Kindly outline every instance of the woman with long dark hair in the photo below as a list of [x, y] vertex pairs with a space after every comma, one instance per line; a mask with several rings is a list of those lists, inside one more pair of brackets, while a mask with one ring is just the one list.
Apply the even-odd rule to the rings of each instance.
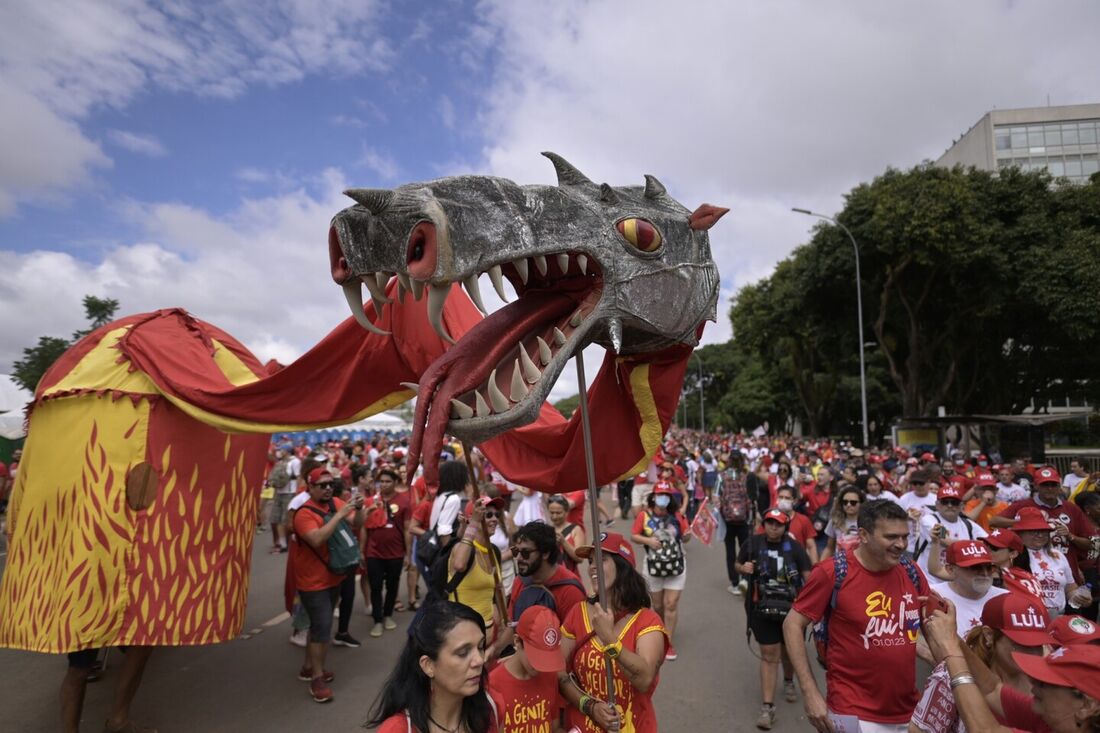
[[463, 604], [442, 600], [427, 605], [409, 630], [409, 637], [394, 669], [371, 707], [367, 728], [376, 728], [382, 733], [494, 733], [499, 729], [497, 706], [488, 695], [487, 686], [485, 625], [479, 614]]
[[864, 500], [863, 493], [856, 487], [852, 485], [847, 485], [840, 490], [833, 504], [830, 514], [830, 518], [824, 532], [828, 539], [825, 550], [820, 559], [825, 560], [837, 553], [856, 547], [859, 543], [859, 535], [857, 523], [859, 508]]
[[[634, 550], [629, 541], [619, 533], [602, 533], [600, 537], [608, 605], [606, 610], [594, 597], [573, 606], [562, 625], [562, 652], [567, 661], [566, 670], [559, 678], [559, 688], [566, 702], [566, 726], [574, 726], [584, 733], [600, 733], [619, 730], [622, 720], [631, 720], [635, 733], [657, 733], [657, 721], [652, 699], [659, 680], [658, 673], [669, 644], [661, 619], [650, 607], [651, 601], [645, 579], [636, 571]], [[617, 694], [614, 702], [622, 716], [607, 703], [607, 665], [611, 667]], [[578, 547], [578, 554], [585, 559], [594, 558], [595, 546]], [[592, 588], [597, 586], [595, 561], [588, 563]]]

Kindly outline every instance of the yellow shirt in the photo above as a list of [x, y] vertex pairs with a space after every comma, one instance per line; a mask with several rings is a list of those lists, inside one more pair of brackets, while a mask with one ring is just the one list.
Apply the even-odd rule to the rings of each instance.
[[[468, 606], [481, 615], [487, 628], [493, 626], [493, 601], [497, 581], [493, 574], [486, 571], [478, 560], [479, 555], [488, 557], [498, 578], [500, 573], [500, 567], [490, 549], [474, 541], [473, 546], [475, 551], [470, 558], [470, 568], [449, 599]], [[453, 578], [454, 574], [453, 568], [449, 574], [448, 579]]]

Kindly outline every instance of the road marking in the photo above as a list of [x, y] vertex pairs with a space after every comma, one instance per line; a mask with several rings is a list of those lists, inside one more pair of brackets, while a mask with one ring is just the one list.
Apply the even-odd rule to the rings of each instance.
[[267, 628], [280, 624], [290, 618], [290, 614], [284, 611], [284, 612], [261, 624], [262, 627]]

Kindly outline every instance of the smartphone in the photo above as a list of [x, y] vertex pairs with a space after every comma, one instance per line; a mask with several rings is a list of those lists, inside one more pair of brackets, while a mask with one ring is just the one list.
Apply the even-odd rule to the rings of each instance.
[[929, 589], [928, 593], [921, 610], [921, 616], [922, 622], [932, 615], [937, 610], [948, 612], [948, 606], [946, 600], [933, 590]]

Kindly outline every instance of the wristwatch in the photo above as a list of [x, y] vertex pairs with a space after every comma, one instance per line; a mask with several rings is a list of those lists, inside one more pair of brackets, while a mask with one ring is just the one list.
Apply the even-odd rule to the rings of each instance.
[[623, 647], [621, 641], [617, 641], [605, 647], [604, 652], [610, 659], [617, 659], [620, 655]]

